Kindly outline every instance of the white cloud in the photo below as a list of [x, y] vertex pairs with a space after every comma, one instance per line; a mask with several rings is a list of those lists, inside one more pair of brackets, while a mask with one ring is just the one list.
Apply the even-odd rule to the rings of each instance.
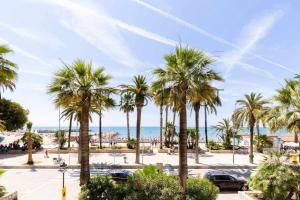
[[0, 43], [4, 44], [9, 45], [9, 47], [13, 49], [14, 51], [19, 53], [28, 58], [38, 62], [39, 63], [45, 66], [52, 68], [52, 69], [55, 68], [54, 66], [49, 64], [39, 57], [25, 50], [14, 44], [13, 44], [2, 38], [0, 38]]
[[[213, 40], [218, 42], [229, 46], [234, 48], [238, 50], [243, 50], [238, 45], [231, 42], [227, 40], [201, 28], [178, 17], [160, 9], [152, 5], [141, 0], [130, 0], [146, 8], [151, 10], [156, 13], [165, 17], [176, 23], [188, 28], [201, 34]], [[288, 71], [292, 73], [295, 73], [295, 71], [288, 68], [288, 67], [276, 62], [257, 54], [250, 52], [252, 51], [248, 51], [244, 54], [248, 54], [253, 56], [265, 62], [273, 65], [280, 68]]]
[[281, 18], [284, 14], [282, 10], [277, 10], [272, 12], [271, 12], [267, 15], [266, 15], [261, 18], [252, 20], [251, 22], [244, 27], [242, 31], [239, 39], [238, 42], [239, 49], [235, 49], [226, 53], [222, 55], [221, 59], [226, 63], [227, 70], [225, 74], [226, 77], [228, 77], [232, 69], [239, 64], [239, 63], [247, 53], [251, 51], [259, 41], [265, 37], [276, 22], [277, 20]]
[[111, 58], [111, 59], [131, 68], [143, 67], [144, 63], [134, 56], [134, 55], [128, 47], [118, 28], [105, 13], [104, 11], [98, 8], [96, 10], [95, 6], [85, 3], [82, 1], [56, 0], [47, 0], [42, 2], [44, 2], [64, 9], [65, 13], [60, 16], [61, 20], [60, 21], [63, 26], [68, 29], [78, 34], [82, 38], [92, 45], [94, 46], [104, 54]]
[[29, 30], [22, 27], [20, 27], [13, 25], [8, 24], [0, 21], [0, 28], [3, 28], [4, 30], [8, 30], [16, 34], [17, 35], [27, 39], [29, 39], [40, 44], [41, 44], [53, 47], [63, 47], [64, 45], [64, 43], [60, 40], [52, 35], [46, 32], [39, 30], [40, 31], [33, 30]]

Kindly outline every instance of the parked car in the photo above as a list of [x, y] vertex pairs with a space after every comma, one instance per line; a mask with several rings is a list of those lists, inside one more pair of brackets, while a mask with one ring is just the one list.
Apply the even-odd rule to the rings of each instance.
[[219, 187], [220, 190], [244, 190], [242, 191], [248, 190], [247, 181], [242, 177], [237, 177], [236, 175], [227, 173], [228, 172], [220, 171], [209, 171], [203, 176], [208, 179], [218, 187]]
[[112, 177], [112, 179], [118, 182], [126, 182], [128, 180], [128, 176], [132, 173], [131, 172], [127, 170], [117, 169], [110, 169], [112, 170], [108, 170], [108, 175], [109, 173]]

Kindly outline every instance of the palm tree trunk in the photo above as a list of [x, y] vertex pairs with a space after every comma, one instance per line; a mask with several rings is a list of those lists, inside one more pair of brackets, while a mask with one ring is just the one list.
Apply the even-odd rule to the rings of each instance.
[[260, 129], [259, 122], [256, 123], [257, 139], [258, 139], [260, 135]]
[[171, 145], [173, 148], [174, 144], [174, 138], [176, 131], [175, 121], [176, 119], [176, 112], [174, 108], [173, 110], [173, 131], [171, 139]]
[[32, 156], [32, 136], [31, 132], [28, 132], [28, 159], [27, 163], [28, 165], [32, 165], [34, 164]]
[[80, 140], [81, 136], [81, 129], [80, 131], [78, 141], [78, 162], [80, 165], [81, 161], [81, 144]]
[[127, 140], [130, 140], [130, 130], [129, 117], [129, 113], [127, 110], [126, 114], [127, 124], [127, 131], [128, 137], [127, 135]]
[[71, 137], [72, 127], [73, 114], [72, 113], [70, 117], [69, 128], [68, 142], [68, 148], [70, 148]]
[[186, 194], [186, 190], [187, 170], [187, 122], [186, 103], [186, 94], [183, 94], [181, 102], [181, 107], [179, 113], [180, 116], [179, 119], [180, 130], [179, 135], [179, 171], [180, 183], [184, 191], [184, 195], [183, 199], [186, 199], [185, 194]]
[[99, 116], [99, 141], [100, 149], [102, 149], [102, 113], [100, 109]]
[[166, 111], [165, 116], [165, 132], [167, 130], [168, 116], [168, 107], [166, 104], [165, 113]]
[[299, 139], [298, 141], [298, 133], [296, 131], [294, 134], [294, 142], [297, 143], [298, 143]]
[[208, 133], [207, 118], [207, 106], [206, 103], [204, 109], [205, 123], [205, 136], [206, 148], [208, 148]]
[[140, 163], [140, 132], [141, 120], [141, 116], [142, 106], [137, 106], [137, 117], [136, 132], [136, 158], [135, 163], [138, 164]]
[[199, 163], [199, 115], [200, 107], [200, 103], [198, 103], [194, 105], [195, 117], [195, 125], [196, 129], [195, 148], [195, 162], [198, 163]]
[[81, 153], [81, 158], [80, 177], [80, 186], [85, 185], [89, 182], [90, 178], [89, 159], [89, 107], [90, 107], [89, 103], [88, 98], [84, 95], [82, 102], [84, 102], [83, 106], [82, 107], [81, 126], [81, 129], [82, 131], [80, 135]]
[[249, 157], [249, 161], [252, 165], [254, 161], [253, 147], [253, 143], [254, 129], [254, 124], [256, 123], [251, 123], [250, 126], [250, 148]]
[[160, 108], [160, 149], [164, 148], [163, 147], [163, 141], [162, 143], [163, 137], [163, 130], [162, 132], [163, 126], [163, 106], [161, 103]]

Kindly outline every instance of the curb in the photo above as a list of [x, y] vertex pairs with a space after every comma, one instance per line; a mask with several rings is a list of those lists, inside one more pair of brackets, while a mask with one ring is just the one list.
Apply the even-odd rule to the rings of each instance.
[[[258, 167], [255, 165], [192, 165], [188, 166], [188, 169], [255, 169]], [[17, 166], [8, 165], [4, 166], [0, 166], [0, 168], [5, 169], [58, 169], [61, 167], [54, 165], [43, 165], [23, 166]], [[98, 169], [140, 169], [147, 165], [105, 165], [97, 167], [94, 165], [90, 165], [90, 168], [93, 169], [97, 168]], [[68, 169], [80, 169], [80, 165], [70, 165], [69, 164]], [[177, 165], [169, 165], [175, 169], [177, 169], [180, 167]]]

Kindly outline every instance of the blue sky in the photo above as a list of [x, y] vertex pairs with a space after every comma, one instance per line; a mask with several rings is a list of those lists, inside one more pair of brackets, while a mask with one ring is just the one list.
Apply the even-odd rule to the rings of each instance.
[[[203, 50], [215, 58], [216, 62], [212, 67], [226, 78], [225, 83], [215, 83], [217, 87], [225, 89], [220, 94], [223, 101], [223, 107], [219, 108], [217, 116], [210, 115], [208, 121], [211, 126], [224, 117], [229, 117], [234, 108], [235, 101], [251, 91], [260, 92], [266, 97], [271, 97], [274, 93], [275, 89], [281, 86], [285, 78], [290, 78], [299, 71], [300, 33], [300, 14], [298, 10], [300, 2], [296, 1], [256, 0], [247, 1], [233, 0], [224, 1], [220, 0], [201, 1], [159, 0], [146, 1], [134, 0], [97, 0], [92, 1], [60, 0], [23, 0], [2, 2], [0, 16], [0, 43], [9, 45], [15, 52], [8, 57], [19, 65], [19, 76], [16, 89], [13, 93], [6, 91], [4, 97], [19, 102], [30, 111], [29, 119], [37, 126], [53, 126], [58, 125], [58, 113], [53, 104], [53, 98], [46, 93], [47, 87], [51, 81], [53, 72], [62, 66], [61, 61], [70, 62], [77, 58], [93, 61], [95, 67], [102, 66], [106, 67], [106, 72], [114, 77], [110, 84], [115, 86], [125, 83], [130, 83], [133, 75], [140, 74], [146, 75], [149, 82], [153, 80], [151, 69], [164, 65], [163, 55], [173, 50], [178, 42]], [[143, 109], [142, 126], [159, 126], [159, 110], [152, 103]], [[103, 121], [104, 126], [126, 126], [125, 114], [116, 109], [105, 113]], [[189, 113], [188, 125], [193, 126], [194, 121], [193, 115]], [[135, 113], [131, 114], [131, 124], [135, 126]], [[98, 120], [95, 116], [92, 125], [97, 125]], [[67, 126], [69, 122], [61, 122]]]

